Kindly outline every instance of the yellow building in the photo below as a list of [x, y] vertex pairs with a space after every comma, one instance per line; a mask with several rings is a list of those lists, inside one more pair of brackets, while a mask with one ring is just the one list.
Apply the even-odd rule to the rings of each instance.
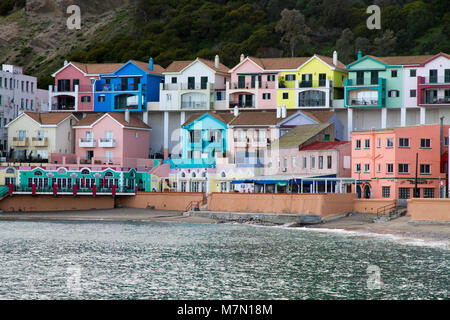
[[308, 60], [296, 69], [287, 70], [289, 69], [280, 70], [280, 76], [278, 77], [277, 98], [277, 105], [281, 106], [285, 105], [287, 109], [329, 109], [335, 107], [343, 107], [344, 97], [344, 80], [349, 75], [344, 64], [337, 60], [337, 54], [335, 51], [332, 58], [319, 55], [315, 55]]
[[74, 153], [74, 131], [71, 127], [79, 120], [71, 113], [42, 113], [26, 112], [21, 114], [6, 126], [8, 129], [8, 145], [10, 150], [9, 161], [20, 162], [24, 162], [31, 159], [33, 160], [44, 161], [48, 159], [51, 153]]

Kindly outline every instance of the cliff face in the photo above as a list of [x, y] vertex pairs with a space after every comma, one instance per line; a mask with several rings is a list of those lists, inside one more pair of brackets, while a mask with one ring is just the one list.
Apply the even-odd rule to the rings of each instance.
[[[5, 17], [0, 17], [0, 63], [9, 63], [23, 66], [25, 72], [38, 76], [51, 73], [57, 70], [73, 49], [86, 47], [98, 41], [104, 41], [120, 32], [130, 30], [127, 26], [131, 25], [131, 20], [134, 10], [134, 0], [104, 0], [100, 1], [84, 0], [28, 0], [26, 7]], [[67, 12], [68, 5], [79, 5], [81, 12], [81, 30], [68, 30], [67, 25], [67, 19], [71, 16]]]

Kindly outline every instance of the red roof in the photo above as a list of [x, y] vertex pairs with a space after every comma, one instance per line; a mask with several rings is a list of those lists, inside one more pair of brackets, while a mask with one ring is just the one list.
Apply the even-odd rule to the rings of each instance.
[[334, 149], [339, 146], [346, 144], [351, 144], [351, 141], [328, 141], [326, 142], [315, 142], [299, 149], [299, 151], [318, 150], [325, 150]]

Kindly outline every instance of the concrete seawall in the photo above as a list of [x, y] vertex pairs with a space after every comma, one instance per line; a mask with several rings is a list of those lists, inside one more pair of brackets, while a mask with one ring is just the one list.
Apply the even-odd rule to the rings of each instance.
[[208, 218], [216, 220], [222, 222], [253, 222], [261, 224], [274, 224], [278, 225], [291, 224], [298, 224], [302, 225], [307, 224], [314, 224], [321, 223], [322, 219], [321, 215], [311, 215], [275, 213], [253, 213], [231, 212], [207, 211], [193, 211], [189, 213], [192, 216]]

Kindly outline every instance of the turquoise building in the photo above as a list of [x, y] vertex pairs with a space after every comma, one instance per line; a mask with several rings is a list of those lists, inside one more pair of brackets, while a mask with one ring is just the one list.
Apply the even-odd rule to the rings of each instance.
[[181, 141], [178, 154], [172, 154], [170, 159], [166, 161], [171, 164], [171, 169], [176, 168], [215, 168], [216, 164], [216, 155], [220, 153], [225, 156], [228, 144], [227, 136], [228, 124], [235, 116], [230, 113], [205, 113], [203, 114], [193, 114], [181, 127]]

